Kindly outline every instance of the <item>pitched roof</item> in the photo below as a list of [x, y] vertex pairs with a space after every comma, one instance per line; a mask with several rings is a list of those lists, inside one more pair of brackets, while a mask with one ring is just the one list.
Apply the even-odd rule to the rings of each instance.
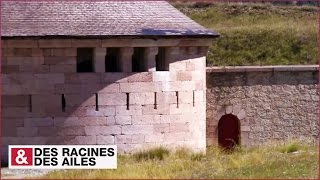
[[154, 1], [147, 0], [143, 1], [139, 0], [132, 1], [124, 0], [114, 0], [110, 1], [1, 1], [1, 37], [48, 37], [52, 36], [73, 37], [86, 37], [90, 36], [95, 37], [120, 36], [182, 36], [213, 37], [218, 36], [218, 33], [207, 29], [198, 24], [173, 7], [167, 2], [162, 0]]

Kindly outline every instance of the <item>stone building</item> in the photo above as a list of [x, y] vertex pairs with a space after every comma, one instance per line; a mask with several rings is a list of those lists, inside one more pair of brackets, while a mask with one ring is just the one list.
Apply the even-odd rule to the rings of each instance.
[[319, 79], [318, 66], [246, 67], [220, 67], [206, 68], [206, 56], [208, 47], [219, 34], [197, 24], [164, 1], [41, 1], [19, 2], [1, 1], [1, 98], [2, 156], [4, 161], [7, 157], [7, 145], [22, 144], [116, 144], [120, 152], [130, 152], [144, 148], [163, 146], [170, 148], [187, 147], [195, 151], [204, 151], [207, 146], [220, 144], [225, 147], [231, 147], [235, 144], [255, 145], [271, 140], [286, 140], [292, 138], [317, 141], [319, 132], [319, 95], [317, 83]]
[[203, 27], [193, 21], [164, 1], [42, 1], [18, 2], [2, 1], [1, 11], [2, 85], [2, 142], [4, 155], [8, 144], [117, 144], [120, 152], [130, 152], [137, 149], [154, 146], [165, 146], [171, 148], [186, 146], [198, 152], [206, 149], [206, 76], [205, 65], [207, 48], [218, 34]]

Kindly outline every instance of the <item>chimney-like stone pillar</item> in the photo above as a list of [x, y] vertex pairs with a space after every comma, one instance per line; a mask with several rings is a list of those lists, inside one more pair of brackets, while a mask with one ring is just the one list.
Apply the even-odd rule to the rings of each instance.
[[170, 63], [177, 61], [178, 56], [180, 51], [180, 48], [178, 47], [168, 47], [166, 53], [166, 63], [169, 63], [168, 64], [165, 65], [167, 66], [165, 67], [169, 67], [169, 64]]
[[120, 53], [120, 71], [123, 72], [132, 72], [132, 62], [133, 48], [129, 47], [124, 47], [126, 48], [121, 48]]
[[94, 55], [94, 71], [97, 72], [105, 72], [105, 62], [106, 52], [107, 54], [106, 48], [95, 48]]
[[150, 48], [146, 48], [145, 54], [145, 58], [144, 58], [146, 63], [145, 65], [147, 70], [150, 72], [152, 71], [156, 71], [156, 56], [158, 53], [158, 47], [148, 47]]
[[188, 55], [196, 55], [198, 51], [198, 47], [188, 47]]
[[198, 48], [198, 54], [201, 56], [206, 56], [208, 52], [208, 50], [209, 48], [205, 46], [201, 46], [199, 47]]

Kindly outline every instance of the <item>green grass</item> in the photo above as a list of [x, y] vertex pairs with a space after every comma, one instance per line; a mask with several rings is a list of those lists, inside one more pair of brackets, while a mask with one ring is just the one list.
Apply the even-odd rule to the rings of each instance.
[[287, 144], [286, 145], [279, 148], [279, 151], [283, 153], [290, 153], [297, 152], [299, 149], [299, 144], [296, 142], [292, 142]]
[[152, 149], [147, 151], [141, 151], [134, 154], [133, 155], [134, 158], [139, 161], [144, 160], [162, 160], [166, 157], [165, 156], [169, 155], [169, 151], [167, 149], [163, 148], [154, 148], [156, 149]]
[[318, 151], [315, 145], [301, 144], [296, 141], [282, 144], [279, 143], [271, 145], [266, 145], [262, 147], [247, 148], [239, 147], [234, 153], [225, 153], [220, 149], [216, 147], [212, 147], [207, 150], [206, 154], [202, 153], [193, 153], [187, 149], [180, 149], [170, 152], [163, 148], [157, 148], [147, 151], [143, 151], [130, 155], [118, 155], [118, 168], [115, 170], [75, 170], [55, 171], [41, 178], [60, 178], [66, 179], [70, 178], [74, 179], [89, 178], [155, 178], [192, 178], [196, 179], [201, 178], [318, 178]]
[[217, 39], [213, 42], [208, 55], [207, 66], [217, 65], [223, 66], [226, 65], [277, 65], [300, 64], [317, 64], [317, 7], [309, 6], [276, 6], [269, 4], [215, 4], [211, 5], [195, 3], [197, 4], [173, 4], [181, 11], [200, 24], [210, 29], [212, 29], [220, 33], [221, 37]]

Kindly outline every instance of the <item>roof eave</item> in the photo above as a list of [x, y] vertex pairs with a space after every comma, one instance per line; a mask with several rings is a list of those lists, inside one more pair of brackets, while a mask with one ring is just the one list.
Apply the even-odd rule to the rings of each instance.
[[1, 36], [1, 39], [50, 39], [115, 39], [119, 38], [124, 39], [168, 39], [190, 38], [213, 39], [216, 38], [220, 36], [221, 35], [217, 33], [215, 34], [204, 34], [184, 35], [87, 35], [83, 36], [75, 35], [76, 36], [68, 35], [53, 35], [33, 36]]

